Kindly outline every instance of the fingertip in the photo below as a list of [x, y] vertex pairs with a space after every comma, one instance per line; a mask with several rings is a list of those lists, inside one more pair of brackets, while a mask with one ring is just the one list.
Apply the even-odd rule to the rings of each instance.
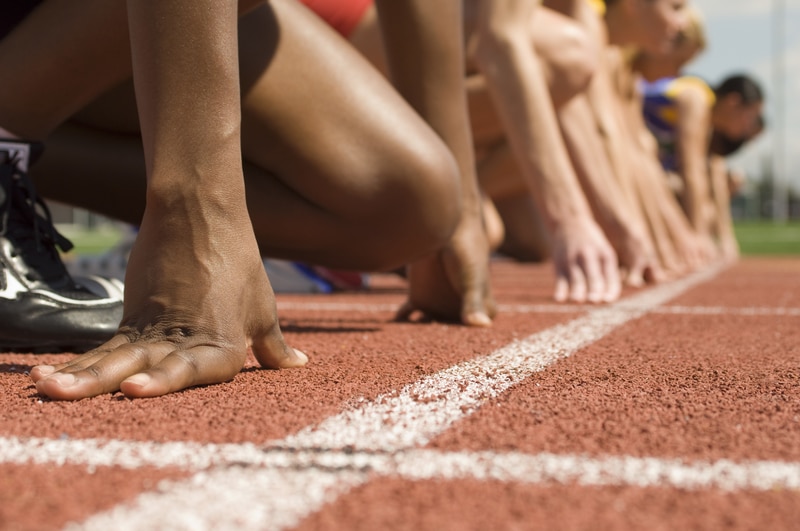
[[618, 300], [621, 295], [622, 291], [621, 285], [617, 284], [608, 290], [604, 296], [603, 302], [609, 303]]
[[405, 301], [401, 306], [396, 312], [394, 318], [395, 321], [408, 321], [415, 309], [413, 305], [410, 301]]
[[596, 304], [604, 301], [605, 295], [599, 290], [591, 290], [586, 296], [586, 300], [591, 303]]
[[56, 369], [52, 366], [48, 365], [40, 365], [32, 368], [30, 374], [31, 379], [36, 382], [54, 373]]
[[627, 286], [634, 288], [641, 288], [644, 284], [644, 279], [642, 274], [638, 273], [630, 273], [626, 278], [625, 282]]
[[294, 352], [297, 359], [297, 363], [290, 366], [291, 367], [302, 367], [306, 365], [309, 361], [308, 356], [303, 352], [297, 349], [292, 349]]
[[35, 384], [38, 393], [51, 399], [60, 400], [72, 400], [81, 398], [92, 395], [81, 395], [79, 386], [77, 388], [78, 380], [73, 374], [67, 373], [56, 373], [39, 379]]
[[465, 325], [476, 327], [490, 327], [492, 324], [492, 320], [489, 315], [484, 312], [479, 311], [477, 312], [471, 312], [467, 314], [463, 317], [463, 321]]
[[569, 292], [567, 283], [565, 279], [559, 278], [556, 283], [554, 294], [554, 300], [557, 302], [566, 302]]
[[159, 396], [165, 394], [166, 391], [162, 391], [156, 388], [155, 381], [151, 375], [146, 373], [139, 373], [131, 376], [122, 381], [119, 387], [121, 392], [126, 396], [130, 398], [143, 398]]

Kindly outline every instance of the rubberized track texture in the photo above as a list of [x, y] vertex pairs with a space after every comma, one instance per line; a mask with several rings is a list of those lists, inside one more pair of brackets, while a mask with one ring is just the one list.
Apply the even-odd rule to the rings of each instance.
[[403, 299], [403, 281], [380, 276], [370, 293], [279, 297], [279, 310], [287, 340], [312, 358], [305, 370], [262, 371], [252, 362], [231, 382], [147, 400], [129, 400], [117, 394], [71, 403], [49, 401], [37, 395], [26, 374], [34, 364], [64, 361], [69, 355], [0, 354], [0, 529], [7, 530], [285, 530], [682, 529], [800, 529], [800, 259], [746, 259], [730, 267], [713, 267], [673, 282], [626, 293], [622, 301], [606, 306], [560, 305], [550, 302], [551, 266], [493, 262], [493, 278], [501, 313], [492, 329], [474, 329], [439, 323], [393, 323], [393, 312]]

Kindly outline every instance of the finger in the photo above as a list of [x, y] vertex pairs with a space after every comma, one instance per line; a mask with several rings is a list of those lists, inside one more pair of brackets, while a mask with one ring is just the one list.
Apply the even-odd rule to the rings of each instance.
[[619, 271], [618, 262], [615, 256], [605, 256], [602, 262], [606, 289], [603, 296], [603, 302], [612, 302], [616, 300], [620, 297], [622, 289], [622, 282]]
[[405, 322], [410, 320], [412, 314], [416, 311], [416, 307], [410, 300], [406, 300], [396, 312], [394, 318], [395, 321]]
[[176, 350], [170, 353], [151, 369], [132, 375], [121, 382], [119, 388], [127, 396], [133, 398], [142, 398], [160, 396], [198, 385], [221, 383], [232, 379], [242, 368], [245, 356], [227, 349], [210, 346], [197, 346], [187, 350]]
[[497, 304], [492, 292], [489, 286], [487, 284], [487, 292], [485, 295], [485, 306], [487, 313], [491, 319], [495, 318], [497, 314]]
[[491, 326], [492, 322], [489, 312], [486, 306], [486, 295], [489, 290], [488, 280], [483, 274], [476, 274], [468, 277], [464, 286], [465, 291], [462, 296], [462, 306], [461, 315], [462, 323], [469, 326], [484, 327]]
[[580, 264], [582, 268], [586, 282], [585, 293], [585, 299], [593, 303], [598, 303], [602, 301], [606, 290], [606, 284], [601, 267], [597, 257], [590, 257], [582, 260]]
[[279, 327], [276, 325], [268, 332], [253, 339], [251, 347], [254, 355], [262, 367], [273, 369], [292, 368], [305, 366], [308, 361], [308, 357], [302, 352], [292, 348], [287, 345], [283, 337]]
[[146, 345], [125, 345], [111, 352], [93, 353], [94, 362], [87, 366], [82, 363], [66, 367], [42, 378], [36, 382], [37, 391], [50, 398], [61, 400], [74, 400], [117, 391], [122, 381], [130, 376], [146, 369], [151, 364], [151, 360], [163, 357], [174, 347], [166, 342]]
[[566, 302], [568, 298], [569, 294], [569, 280], [565, 274], [560, 274], [557, 276], [554, 294], [554, 298], [556, 302]]
[[625, 274], [624, 279], [625, 285], [635, 288], [639, 288], [643, 286], [645, 282], [644, 275], [644, 266], [640, 263], [635, 263]]
[[646, 282], [653, 284], [661, 283], [667, 280], [666, 275], [664, 271], [658, 263], [652, 263], [645, 268], [643, 272], [643, 277]]
[[570, 297], [569, 295], [571, 301], [581, 303], [586, 301], [587, 293], [587, 283], [583, 271], [575, 264], [570, 267]]
[[67, 362], [53, 365], [38, 365], [31, 369], [30, 376], [35, 384], [39, 380], [56, 372], [68, 369], [76, 370], [85, 368], [91, 365], [119, 346], [129, 343], [127, 339], [124, 335], [117, 335], [106, 343]]

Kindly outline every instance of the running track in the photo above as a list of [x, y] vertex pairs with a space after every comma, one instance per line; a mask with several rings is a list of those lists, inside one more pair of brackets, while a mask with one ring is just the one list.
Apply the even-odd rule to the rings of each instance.
[[610, 306], [554, 305], [548, 298], [552, 281], [549, 267], [494, 262], [494, 284], [502, 313], [491, 330], [474, 330], [438, 323], [391, 323], [391, 314], [403, 297], [402, 281], [379, 276], [371, 293], [324, 296], [281, 296], [279, 304], [286, 339], [312, 357], [306, 370], [258, 371], [253, 363], [231, 382], [150, 400], [131, 401], [116, 395], [67, 404], [39, 398], [25, 373], [36, 363], [64, 361], [65, 355], [0, 354], [0, 530], [57, 529], [371, 529], [800, 529], [800, 259], [747, 259], [729, 268], [715, 267], [669, 284], [627, 293], [623, 300]]

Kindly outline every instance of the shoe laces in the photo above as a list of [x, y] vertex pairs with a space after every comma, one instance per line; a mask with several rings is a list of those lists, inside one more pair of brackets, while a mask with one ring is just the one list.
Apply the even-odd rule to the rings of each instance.
[[73, 247], [72, 243], [57, 231], [53, 223], [51, 213], [47, 205], [36, 192], [33, 182], [22, 168], [21, 154], [6, 150], [0, 150], [0, 193], [4, 192], [5, 198], [0, 197], [0, 236], [7, 238], [14, 247], [13, 253], [22, 257], [27, 266], [26, 277], [31, 281], [42, 281], [50, 284], [55, 282], [73, 284], [61, 259], [58, 248], [66, 252]]

